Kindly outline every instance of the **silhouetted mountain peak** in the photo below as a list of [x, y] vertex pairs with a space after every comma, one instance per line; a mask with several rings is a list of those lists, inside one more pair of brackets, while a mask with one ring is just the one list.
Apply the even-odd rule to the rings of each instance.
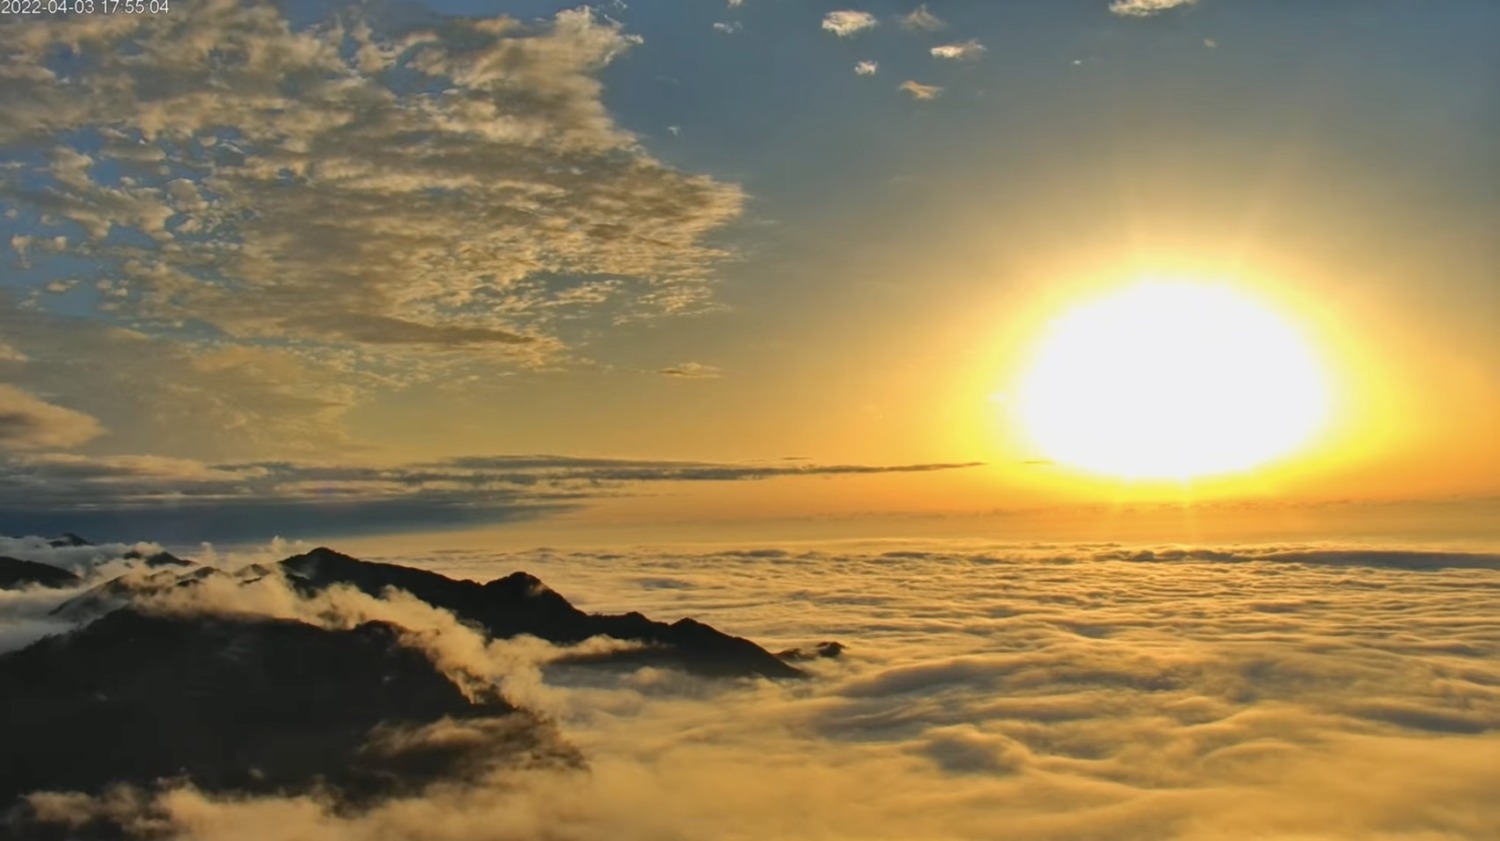
[[77, 585], [82, 580], [72, 572], [51, 565], [4, 556], [0, 556], [0, 589], [13, 589], [33, 585], [51, 588], [65, 588]]
[[[592, 614], [580, 610], [534, 575], [518, 571], [482, 584], [467, 580], [455, 580], [434, 572], [394, 564], [364, 561], [323, 546], [282, 561], [277, 565], [289, 584], [306, 597], [336, 585], [351, 586], [377, 599], [393, 589], [403, 591], [433, 607], [448, 611], [496, 639], [528, 635], [565, 646], [602, 636], [640, 644], [640, 649], [610, 655], [615, 660], [648, 662], [715, 676], [803, 677], [803, 673], [747, 639], [731, 636], [689, 617], [668, 625], [635, 612], [620, 615]], [[226, 575], [213, 567], [198, 566], [183, 574], [176, 566], [126, 575], [89, 590], [54, 609], [53, 616], [81, 621], [120, 607], [140, 595], [191, 587], [210, 577]], [[246, 584], [273, 571], [263, 567], [238, 576]]]
[[844, 644], [834, 641], [824, 641], [816, 644], [811, 651], [801, 648], [786, 649], [777, 653], [776, 657], [789, 661], [804, 661], [822, 658], [832, 659], [840, 657], [847, 648]]
[[175, 589], [192, 587], [209, 578], [225, 575], [222, 571], [206, 566], [198, 566], [184, 573], [178, 567], [169, 567], [146, 571], [137, 570], [111, 579], [69, 599], [50, 611], [50, 615], [73, 621], [84, 621], [115, 610], [130, 603], [135, 598], [143, 595], [163, 593]]
[[49, 539], [46, 543], [51, 547], [56, 548], [71, 547], [90, 546], [94, 545], [89, 541], [71, 532], [64, 532], [57, 537]]
[[523, 592], [534, 590], [544, 590], [548, 589], [539, 578], [524, 571], [516, 571], [500, 578], [494, 579], [484, 585], [489, 588], [502, 589], [513, 589]]
[[321, 547], [280, 562], [290, 582], [304, 593], [313, 593], [337, 584], [351, 585], [377, 598], [388, 588], [402, 589], [431, 606], [452, 612], [460, 619], [483, 629], [492, 637], [508, 638], [524, 634], [567, 646], [598, 636], [642, 643], [652, 653], [620, 654], [615, 659], [622, 660], [632, 656], [704, 674], [727, 676], [800, 677], [804, 674], [748, 640], [729, 636], [695, 620], [683, 620], [673, 625], [653, 621], [640, 614], [610, 615], [584, 613], [532, 574], [518, 571], [483, 584], [448, 578], [435, 572], [361, 560]]
[[196, 566], [195, 562], [183, 559], [165, 551], [148, 554], [132, 549], [123, 554], [123, 558], [130, 560], [142, 560], [147, 567], [155, 568], [166, 567], [183, 567]]

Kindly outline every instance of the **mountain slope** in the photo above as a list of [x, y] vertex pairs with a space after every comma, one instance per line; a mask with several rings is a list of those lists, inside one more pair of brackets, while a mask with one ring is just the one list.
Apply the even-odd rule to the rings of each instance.
[[[123, 608], [69, 634], [48, 638], [0, 659], [0, 740], [7, 761], [0, 763], [0, 813], [20, 794], [40, 790], [96, 792], [117, 781], [148, 785], [161, 778], [185, 776], [201, 789], [247, 791], [304, 790], [322, 780], [354, 798], [400, 793], [438, 779], [450, 779], [489, 762], [546, 754], [574, 764], [578, 756], [555, 741], [548, 729], [498, 696], [470, 700], [421, 653], [399, 644], [400, 628], [371, 622], [349, 630], [329, 630], [293, 621], [240, 617], [165, 617]], [[430, 726], [444, 722], [472, 722], [471, 728], [492, 738], [438, 741], [424, 748], [418, 740], [401, 740], [404, 749], [382, 749], [380, 735], [392, 728]]]
[[77, 585], [82, 580], [72, 572], [51, 565], [4, 556], [0, 556], [0, 589], [14, 589], [26, 586], [35, 585], [51, 588], [65, 588]]

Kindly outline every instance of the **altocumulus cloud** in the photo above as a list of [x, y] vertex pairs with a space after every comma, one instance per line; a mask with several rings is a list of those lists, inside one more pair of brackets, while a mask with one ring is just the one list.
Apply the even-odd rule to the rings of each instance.
[[[338, 811], [316, 797], [215, 798], [183, 786], [98, 799], [50, 794], [36, 802], [59, 819], [110, 810], [177, 838], [231, 839], [253, 826], [262, 838], [376, 839], [417, 835], [433, 839], [872, 838], [1159, 841], [1489, 839], [1500, 833], [1500, 812], [1491, 795], [1500, 781], [1500, 624], [1478, 596], [1500, 593], [1500, 570], [1458, 562], [1419, 572], [1357, 561], [1366, 548], [1330, 546], [1133, 548], [1073, 546], [959, 548], [931, 543], [858, 549], [760, 547], [702, 555], [556, 553], [454, 554], [399, 560], [481, 579], [516, 567], [532, 570], [586, 609], [698, 616], [775, 646], [833, 635], [851, 645], [844, 658], [811, 662], [816, 679], [795, 686], [707, 681], [647, 668], [609, 678], [548, 662], [548, 651], [488, 649], [414, 604], [373, 605], [357, 599], [312, 616], [391, 616], [455, 638], [433, 656], [485, 675], [519, 674], [514, 690], [548, 710], [564, 737], [584, 750], [589, 769], [497, 770], [479, 784], [442, 786], [361, 812]], [[215, 593], [241, 610], [310, 611], [266, 586], [251, 594]], [[1343, 553], [1337, 566], [1293, 560], [1317, 552]]]
[[[654, 159], [604, 108], [597, 73], [640, 40], [584, 8], [531, 24], [503, 17], [386, 20], [367, 7], [351, 7], [312, 26], [292, 25], [274, 3], [209, 0], [157, 16], [72, 16], [2, 24], [0, 82], [7, 118], [0, 130], [0, 150], [11, 161], [0, 178], [0, 197], [51, 242], [64, 236], [70, 255], [104, 266], [100, 311], [165, 331], [188, 321], [212, 327], [218, 342], [263, 348], [266, 339], [317, 364], [430, 374], [446, 349], [527, 363], [557, 351], [557, 319], [602, 310], [612, 318], [653, 318], [703, 307], [714, 267], [725, 254], [704, 239], [741, 213], [740, 187], [676, 170]], [[39, 267], [56, 255], [31, 247], [26, 258]]]

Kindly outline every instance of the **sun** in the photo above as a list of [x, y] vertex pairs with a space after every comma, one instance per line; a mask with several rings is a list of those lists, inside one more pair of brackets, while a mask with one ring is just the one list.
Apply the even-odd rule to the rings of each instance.
[[1069, 310], [1049, 326], [1014, 394], [1019, 420], [1032, 441], [1050, 460], [1087, 471], [1133, 479], [1182, 479], [1249, 470], [1304, 446], [1324, 424], [1329, 410], [1329, 391], [1317, 358], [1295, 327], [1263, 304], [1226, 284], [1150, 279]]

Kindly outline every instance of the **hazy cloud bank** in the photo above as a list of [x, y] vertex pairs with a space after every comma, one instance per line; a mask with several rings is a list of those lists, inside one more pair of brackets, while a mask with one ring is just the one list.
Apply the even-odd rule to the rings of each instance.
[[150, 534], [168, 542], [190, 542], [207, 537], [218, 540], [265, 539], [270, 536], [488, 523], [544, 516], [606, 496], [631, 494], [636, 486], [648, 483], [719, 482], [803, 477], [940, 471], [970, 467], [974, 464], [848, 465], [724, 463], [584, 458], [548, 455], [465, 457], [432, 462], [369, 467], [284, 461], [217, 463], [149, 456], [85, 456], [55, 452], [0, 457], [0, 529], [29, 532], [78, 531], [114, 536]]

